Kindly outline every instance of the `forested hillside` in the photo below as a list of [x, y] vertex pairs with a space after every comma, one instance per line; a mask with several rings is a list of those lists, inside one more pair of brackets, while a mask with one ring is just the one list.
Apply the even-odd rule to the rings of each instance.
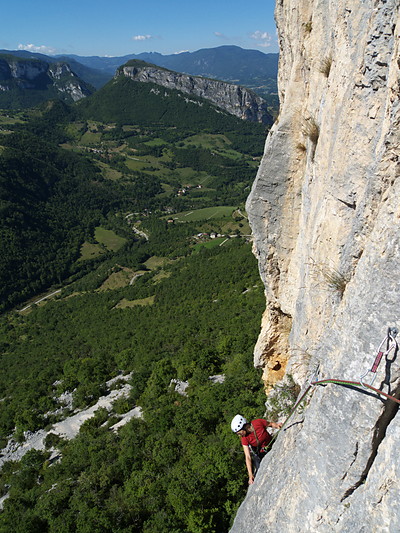
[[[0, 531], [66, 531], [227, 531], [232, 514], [245, 491], [241, 449], [228, 424], [231, 413], [245, 410], [250, 416], [261, 412], [263, 398], [259, 374], [251, 365], [253, 341], [257, 334], [263, 303], [263, 293], [249, 245], [233, 240], [230, 246], [214, 248], [170, 264], [164, 271], [170, 275], [157, 284], [155, 272], [147, 274], [132, 286], [108, 291], [79, 293], [33, 311], [26, 317], [9, 316], [1, 321], [4, 345], [1, 389], [6, 398], [2, 411], [2, 434], [9, 434], [15, 422], [17, 433], [51, 425], [60, 415], [52, 414], [58, 406], [53, 394], [74, 390], [74, 408], [96, 401], [106, 380], [120, 372], [133, 372], [131, 396], [114, 408], [122, 414], [138, 404], [144, 409], [144, 420], [133, 420], [116, 434], [103, 425], [109, 416], [100, 410], [96, 418], [85, 423], [75, 440], [56, 443], [62, 455], [62, 462], [49, 466], [49, 452], [29, 452], [18, 465], [6, 464], [1, 478], [3, 494], [9, 492], [0, 521]], [[176, 393], [172, 379], [188, 381], [187, 395]], [[149, 303], [116, 309], [116, 305], [123, 299], [133, 302], [146, 298]], [[224, 383], [213, 383], [208, 376], [224, 374]]]
[[[192, 103], [179, 108], [180, 97], [171, 97], [155, 101], [147, 121], [144, 113], [117, 112], [124, 106], [123, 90], [114, 118], [110, 112], [111, 101], [106, 90], [102, 101], [97, 94], [83, 106], [52, 103], [23, 114], [0, 116], [1, 197], [1, 358], [0, 465], [0, 533], [119, 532], [226, 532], [246, 489], [241, 447], [229, 427], [229, 419], [239, 410], [249, 417], [263, 415], [263, 393], [259, 372], [252, 367], [252, 351], [265, 301], [249, 239], [249, 228], [243, 205], [262, 152], [264, 129]], [[71, 436], [54, 429], [110, 394], [110, 379], [116, 392], [127, 379], [128, 390], [107, 409], [102, 407]], [[135, 407], [142, 414], [115, 428]], [[179, 120], [174, 126], [173, 115], [179, 113]]]
[[[2, 215], [0, 219], [1, 248], [0, 271], [0, 309], [4, 309], [55, 283], [59, 285], [67, 278], [77, 275], [88, 267], [79, 262], [81, 244], [91, 237], [95, 226], [110, 214], [123, 210], [140, 212], [158, 209], [161, 214], [190, 208], [243, 202], [246, 188], [251, 182], [255, 167], [250, 154], [261, 154], [263, 129], [260, 125], [247, 123], [218, 112], [211, 106], [204, 108], [173, 95], [167, 98], [153, 93], [129, 80], [118, 80], [116, 87], [106, 88], [96, 94], [82, 106], [69, 107], [59, 101], [40, 109], [25, 126], [15, 125], [16, 133], [3, 135], [0, 142], [3, 147], [0, 157], [0, 195]], [[185, 186], [192, 189], [190, 201], [176, 194]], [[200, 131], [203, 137], [194, 138]], [[106, 122], [114, 116], [114, 123]]]
[[32, 107], [53, 98], [72, 103], [91, 94], [95, 90], [92, 86], [80, 79], [67, 63], [42, 60], [31, 57], [25, 58], [9, 54], [0, 54], [0, 109], [19, 109]]
[[237, 46], [221, 46], [215, 48], [203, 49], [192, 52], [184, 52], [177, 54], [165, 55], [155, 52], [150, 52], [117, 57], [105, 57], [93, 56], [89, 57], [75, 56], [48, 56], [23, 50], [0, 50], [0, 53], [6, 53], [27, 59], [35, 58], [52, 63], [58, 61], [66, 62], [77, 75], [91, 85], [98, 89], [105, 85], [114, 75], [118, 67], [132, 59], [141, 60], [179, 72], [221, 80], [240, 85], [252, 89], [266, 100], [271, 111], [276, 114], [279, 107], [277, 87], [278, 53], [265, 54], [257, 50], [251, 50], [243, 49]]
[[70, 272], [71, 266], [79, 255], [79, 250], [82, 240], [93, 228], [94, 222], [117, 197], [114, 192], [104, 184], [97, 184], [99, 173], [93, 165], [69, 152], [60, 149], [28, 133], [21, 133], [8, 138], [4, 143], [7, 147], [0, 156], [0, 193], [1, 203], [0, 274], [1, 280], [0, 297], [3, 309], [16, 300], [28, 296], [56, 280], [60, 283]]
[[[112, 80], [100, 91], [94, 94], [91, 98], [81, 101], [78, 107], [83, 116], [104, 122], [116, 122], [122, 124], [136, 124], [141, 125], [160, 124], [181, 129], [199, 129], [220, 132], [237, 129], [237, 122], [232, 115], [222, 110], [205, 99], [193, 95], [189, 95], [175, 89], [170, 89], [154, 83], [140, 83], [121, 75]], [[244, 125], [245, 130], [250, 131], [252, 130]]]
[[[59, 283], [77, 271], [76, 261], [79, 257], [81, 243], [92, 234], [96, 223], [109, 212], [129, 201], [131, 207], [138, 207], [134, 200], [140, 198], [143, 185], [133, 181], [123, 187], [103, 180], [99, 169], [86, 158], [58, 147], [54, 140], [58, 138], [53, 116], [49, 121], [37, 121], [25, 130], [2, 138], [3, 150], [0, 156], [0, 192], [1, 208], [0, 231], [0, 277], [1, 281], [0, 298], [2, 310], [54, 282]], [[143, 192], [148, 202], [159, 191], [159, 187], [149, 184]], [[42, 139], [41, 133], [51, 137], [48, 141]], [[53, 108], [51, 113], [58, 117], [57, 110]]]

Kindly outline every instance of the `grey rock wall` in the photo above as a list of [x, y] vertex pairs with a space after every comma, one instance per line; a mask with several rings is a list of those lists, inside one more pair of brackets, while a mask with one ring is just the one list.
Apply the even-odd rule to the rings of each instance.
[[[399, 2], [395, 0], [357, 2], [340, 0], [277, 0], [276, 12], [281, 48], [279, 79], [281, 112], [267, 139], [265, 153], [247, 205], [254, 236], [254, 249], [265, 286], [267, 304], [255, 353], [255, 365], [263, 367], [266, 384], [271, 388], [281, 377], [273, 363], [277, 358], [304, 390], [317, 365], [320, 378], [338, 378], [356, 381], [370, 368], [388, 326], [400, 326], [400, 147]], [[249, 527], [256, 532], [400, 532], [400, 460], [396, 450], [400, 435], [400, 421], [397, 404], [367, 393], [332, 384], [313, 388], [303, 412], [295, 414], [262, 464], [260, 471], [237, 515], [231, 532], [238, 533]], [[400, 355], [391, 363], [382, 361], [374, 386], [399, 397]]]
[[172, 89], [176, 89], [185, 93], [207, 99], [219, 107], [232, 114], [242, 119], [265, 124], [272, 124], [272, 117], [268, 112], [266, 102], [260, 97], [248, 89], [239, 86], [216, 80], [189, 75], [176, 72], [150, 65], [141, 65], [142, 62], [132, 65], [131, 62], [117, 70], [117, 75], [124, 75], [131, 78], [136, 81], [145, 83], [150, 82]]
[[83, 80], [79, 79], [66, 63], [57, 63], [50, 65], [48, 73], [55, 87], [61, 92], [67, 93], [74, 102], [78, 101], [87, 96], [89, 96], [92, 92]]
[[44, 90], [52, 86], [62, 93], [67, 93], [72, 100], [76, 101], [91, 94], [92, 90], [81, 80], [75, 75], [66, 63], [55, 63], [50, 65], [44, 61], [36, 60], [24, 60], [7, 56], [0, 57], [0, 90], [5, 91], [9, 91], [14, 89], [33, 90]]

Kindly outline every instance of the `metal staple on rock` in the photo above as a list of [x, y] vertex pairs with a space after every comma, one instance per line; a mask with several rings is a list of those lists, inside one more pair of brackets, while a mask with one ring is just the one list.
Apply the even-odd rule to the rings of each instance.
[[[400, 399], [386, 393], [372, 386], [374, 381], [379, 364], [383, 356], [387, 357], [393, 349], [395, 356], [398, 349], [396, 338], [398, 332], [397, 328], [388, 328], [388, 332], [378, 349], [378, 353], [372, 366], [360, 379], [360, 381], [354, 381], [330, 378], [321, 380], [315, 380], [316, 373], [303, 393], [296, 403], [279, 430], [272, 438], [266, 449], [270, 448], [280, 432], [281, 432], [293, 414], [312, 388], [317, 385], [335, 384], [355, 388], [360, 388], [360, 392], [365, 392], [365, 389], [369, 389], [375, 393], [399, 404], [400, 404]], [[364, 383], [363, 379], [370, 371], [374, 376], [370, 384]], [[385, 342], [387, 343], [386, 351], [382, 352], [382, 348]]]

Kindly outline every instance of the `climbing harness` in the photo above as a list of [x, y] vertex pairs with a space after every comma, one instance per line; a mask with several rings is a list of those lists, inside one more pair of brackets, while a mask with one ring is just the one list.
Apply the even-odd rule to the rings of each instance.
[[[399, 330], [395, 327], [389, 328], [387, 334], [379, 346], [377, 355], [371, 368], [361, 376], [359, 381], [353, 381], [338, 379], [326, 379], [318, 380], [318, 376], [319, 366], [317, 368], [303, 393], [297, 401], [279, 430], [273, 435], [272, 439], [265, 449], [268, 450], [279, 434], [302, 402], [313, 387], [317, 385], [323, 385], [334, 384], [352, 388], [352, 389], [359, 388], [361, 392], [365, 393], [365, 389], [369, 389], [375, 393], [399, 404], [400, 404], [400, 399], [399, 399], [372, 386], [376, 376], [377, 370], [384, 354], [387, 362], [393, 362], [396, 356], [398, 349], [398, 345], [396, 339]], [[370, 383], [365, 383], [364, 379], [369, 373], [373, 374]], [[393, 351], [393, 360], [388, 359], [389, 354]], [[382, 350], [386, 342], [386, 350]]]
[[251, 445], [248, 445], [251, 457], [253, 469], [253, 475], [255, 476], [259, 468], [261, 463], [262, 457], [260, 453], [258, 453], [258, 449], [254, 449]]
[[[394, 327], [393, 328], [389, 327], [387, 334], [380, 344], [378, 349], [378, 353], [370, 370], [367, 370], [360, 378], [360, 382], [363, 387], [365, 387], [364, 378], [370, 373], [372, 374], [371, 379], [369, 385], [372, 386], [376, 377], [377, 370], [384, 354], [386, 359], [392, 350], [395, 356], [398, 348], [396, 337], [398, 333], [398, 329]], [[384, 346], [386, 342], [386, 350], [383, 352]]]
[[260, 446], [260, 442], [257, 435], [256, 430], [251, 423], [251, 429], [254, 435], [257, 444], [257, 448], [251, 445], [248, 445], [252, 461], [253, 469], [253, 475], [255, 476], [260, 466], [261, 461], [266, 454], [268, 450], [268, 445]]

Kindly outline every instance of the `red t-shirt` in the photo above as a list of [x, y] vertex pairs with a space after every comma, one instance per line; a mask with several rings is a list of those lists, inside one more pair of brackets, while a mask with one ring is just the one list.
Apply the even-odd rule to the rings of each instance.
[[[272, 439], [271, 435], [267, 432], [267, 421], [263, 419], [256, 419], [251, 422], [257, 435], [259, 443], [259, 450], [261, 451], [263, 447], [267, 446]], [[246, 436], [241, 438], [241, 443], [246, 446], [251, 445], [253, 448], [257, 448], [257, 441], [253, 431], [249, 431], [251, 432]]]

